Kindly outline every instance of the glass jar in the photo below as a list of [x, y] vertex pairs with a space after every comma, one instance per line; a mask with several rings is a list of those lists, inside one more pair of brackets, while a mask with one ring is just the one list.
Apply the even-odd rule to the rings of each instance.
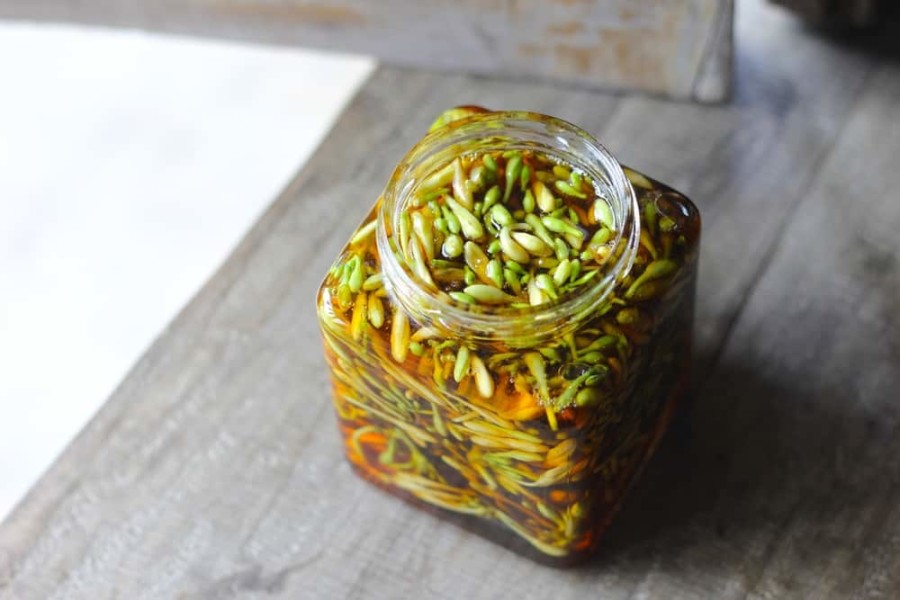
[[333, 384], [334, 402], [348, 460], [359, 475], [398, 496], [446, 516], [476, 532], [544, 562], [570, 563], [590, 555], [665, 431], [677, 400], [687, 390], [700, 219], [696, 207], [680, 193], [620, 164], [586, 132], [562, 120], [529, 112], [484, 112], [474, 109], [452, 109], [399, 163], [381, 197], [340, 254], [319, 290], [317, 307]]

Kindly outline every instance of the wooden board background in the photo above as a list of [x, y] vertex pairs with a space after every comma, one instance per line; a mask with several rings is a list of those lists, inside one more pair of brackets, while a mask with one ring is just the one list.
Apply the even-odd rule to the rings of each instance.
[[307, 46], [372, 55], [391, 64], [549, 80], [584, 86], [635, 90], [681, 98], [715, 102], [727, 97], [731, 75], [733, 0], [128, 0], [0, 0], [0, 17], [68, 21], [143, 28], [175, 33], [231, 38], [259, 42]]
[[[320, 149], [193, 301], [159, 337], [108, 402], [0, 528], [0, 600], [87, 598], [486, 598], [623, 599], [897, 598], [900, 592], [900, 168], [900, 64], [896, 56], [873, 56], [866, 48], [835, 45], [806, 31], [780, 12], [752, 0], [742, 5], [736, 98], [729, 106], [708, 107], [382, 67], [364, 87]], [[418, 138], [438, 110], [460, 102], [547, 111], [581, 124], [598, 135], [623, 160], [682, 189], [697, 201], [705, 220], [698, 307], [696, 390], [692, 407], [665, 442], [612, 530], [596, 562], [565, 572], [540, 566], [395, 500], [354, 477], [341, 457], [314, 315], [313, 295], [327, 266], [382, 187], [396, 159]]]

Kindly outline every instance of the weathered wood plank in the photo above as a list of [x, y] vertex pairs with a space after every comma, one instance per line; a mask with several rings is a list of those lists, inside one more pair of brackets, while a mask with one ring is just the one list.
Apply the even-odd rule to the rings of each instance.
[[[890, 201], [899, 182], [890, 162], [900, 150], [900, 138], [881, 126], [898, 118], [897, 68], [823, 44], [755, 4], [745, 4], [745, 43], [738, 61], [741, 82], [734, 106], [714, 108], [558, 90], [552, 87], [381, 69], [363, 89], [309, 165], [274, 204], [219, 272], [152, 347], [110, 401], [0, 529], [0, 599], [145, 597], [476, 598], [611, 598], [880, 597], [897, 596], [898, 485], [897, 410], [891, 403], [899, 388], [897, 299], [900, 295], [900, 250], [897, 246], [898, 206]], [[699, 341], [705, 364], [689, 430], [671, 437], [612, 531], [601, 559], [584, 569], [560, 572], [533, 563], [400, 503], [356, 479], [343, 462], [331, 412], [312, 300], [321, 275], [384, 183], [393, 163], [444, 106], [465, 102], [550, 112], [585, 125], [631, 163], [679, 186], [696, 199], [706, 220], [699, 299]]]
[[900, 66], [883, 65], [873, 76], [818, 175], [811, 182], [736, 323], [713, 374], [699, 391], [689, 431], [670, 440], [611, 536], [630, 550], [666, 548], [638, 588], [645, 597], [668, 597], [671, 580], [700, 565], [717, 565], [717, 574], [704, 580], [720, 580], [715, 598], [893, 598], [900, 595], [900, 331], [900, 205], [896, 202], [900, 181], [895, 159], [900, 149], [900, 131], [884, 125], [900, 119]]
[[303, 0], [216, 0], [144, 1], [98, 0], [74, 3], [61, 0], [0, 0], [0, 17], [68, 21], [143, 28], [185, 34], [225, 37], [259, 42], [308, 46], [372, 55], [393, 64], [518, 77], [539, 78], [594, 87], [626, 89], [704, 101], [719, 101], [727, 97], [731, 73], [733, 0], [554, 0], [489, 1], [479, 0], [334, 0], [326, 3]]
[[[785, 233], [768, 270], [753, 293], [722, 362], [731, 365], [756, 365], [755, 380], [777, 388], [778, 393], [761, 402], [757, 395], [742, 394], [735, 404], [754, 422], [770, 425], [762, 435], [744, 428], [733, 441], [736, 451], [731, 473], [761, 486], [750, 494], [780, 514], [781, 529], [767, 542], [770, 552], [755, 591], [761, 597], [785, 595], [792, 589], [808, 589], [815, 598], [846, 598], [856, 594], [882, 598], [900, 595], [900, 369], [900, 177], [895, 161], [900, 149], [900, 131], [884, 124], [897, 122], [900, 112], [900, 67], [890, 63], [876, 71], [835, 148]], [[750, 497], [741, 499], [741, 508], [753, 505]], [[805, 570], [792, 569], [799, 562], [809, 563]]]

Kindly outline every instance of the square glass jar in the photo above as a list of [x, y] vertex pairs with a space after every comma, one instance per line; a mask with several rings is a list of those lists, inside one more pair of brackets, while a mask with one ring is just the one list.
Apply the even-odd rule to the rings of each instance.
[[[620, 164], [586, 132], [564, 121], [539, 114], [456, 109], [400, 161], [382, 196], [339, 255], [318, 292], [317, 307], [333, 389], [333, 398], [348, 461], [362, 477], [418, 506], [436, 511], [480, 534], [544, 562], [567, 564], [589, 557], [665, 431], [677, 400], [687, 391], [700, 223], [698, 209], [680, 193]], [[538, 242], [527, 246], [529, 262], [514, 260], [524, 248], [509, 241], [534, 242], [522, 233], [539, 237], [557, 250], [550, 256]], [[581, 197], [601, 208], [591, 215], [577, 207]], [[585, 232], [591, 222], [597, 227], [589, 242]], [[477, 257], [498, 265], [493, 274]], [[452, 277], [464, 278], [454, 292]], [[531, 302], [517, 302], [517, 291]], [[470, 247], [483, 241], [483, 252]]]

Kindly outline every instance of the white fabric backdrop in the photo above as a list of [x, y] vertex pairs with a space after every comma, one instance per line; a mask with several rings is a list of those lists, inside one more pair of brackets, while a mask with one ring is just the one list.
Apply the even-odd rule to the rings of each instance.
[[141, 353], [214, 270], [253, 221], [311, 153], [348, 100], [375, 65], [367, 58], [206, 42], [117, 31], [0, 23], [0, 521], [98, 408]]

